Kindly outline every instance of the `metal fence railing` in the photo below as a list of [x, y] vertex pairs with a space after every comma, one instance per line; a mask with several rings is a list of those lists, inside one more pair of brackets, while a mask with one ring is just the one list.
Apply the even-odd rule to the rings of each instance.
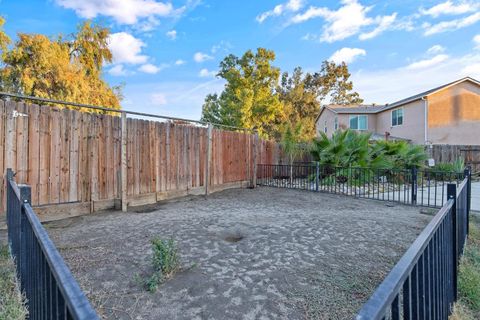
[[471, 175], [467, 169], [464, 173], [450, 172], [440, 172], [427, 169], [378, 169], [354, 167], [348, 167], [322, 166], [318, 164], [275, 165], [267, 164], [259, 164], [257, 168], [257, 185], [325, 192], [386, 201], [440, 208], [447, 202], [447, 183], [460, 183], [466, 175]]
[[71, 273], [30, 205], [31, 197], [31, 188], [26, 185], [17, 185], [13, 179], [14, 175], [12, 169], [7, 169], [6, 185], [7, 193], [7, 214], [8, 240], [11, 253], [14, 259], [21, 289], [25, 296], [30, 319], [98, 319], [97, 315]]
[[457, 298], [457, 287], [458, 265], [468, 233], [468, 223], [470, 195], [470, 177], [466, 177], [459, 185], [453, 184], [447, 184], [447, 202], [438, 212], [376, 290], [357, 315], [356, 320], [397, 319], [443, 319], [447, 320], [452, 311], [453, 304]]

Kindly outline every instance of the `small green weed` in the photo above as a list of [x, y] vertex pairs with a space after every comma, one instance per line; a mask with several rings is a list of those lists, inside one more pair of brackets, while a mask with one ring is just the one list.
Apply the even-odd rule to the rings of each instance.
[[152, 260], [152, 264], [154, 271], [151, 276], [144, 280], [144, 285], [147, 290], [151, 292], [155, 292], [160, 284], [172, 277], [179, 268], [179, 262], [178, 249], [174, 240], [173, 239], [165, 240], [159, 238], [155, 238], [151, 241], [153, 254]]

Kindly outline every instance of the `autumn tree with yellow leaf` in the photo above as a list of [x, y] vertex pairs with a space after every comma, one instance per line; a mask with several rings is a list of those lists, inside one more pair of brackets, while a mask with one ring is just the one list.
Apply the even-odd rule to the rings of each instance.
[[1, 56], [3, 64], [0, 70], [0, 90], [8, 92], [38, 97], [71, 102], [104, 106], [111, 108], [120, 109], [121, 92], [120, 87], [110, 87], [102, 78], [102, 69], [105, 64], [112, 61], [112, 55], [108, 47], [109, 29], [86, 22], [80, 26], [76, 33], [68, 37], [57, 36], [54, 40], [42, 34], [30, 34], [18, 33], [18, 39], [11, 48], [8, 47], [10, 40], [3, 30], [4, 19], [0, 17], [0, 42]]

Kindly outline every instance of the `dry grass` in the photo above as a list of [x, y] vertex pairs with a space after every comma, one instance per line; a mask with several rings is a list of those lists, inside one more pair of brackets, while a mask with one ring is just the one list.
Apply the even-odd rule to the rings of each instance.
[[458, 283], [459, 293], [459, 300], [455, 305], [453, 315], [449, 318], [452, 320], [467, 320], [480, 319], [480, 224], [479, 219], [472, 215], [472, 220], [470, 226], [470, 233], [466, 248], [460, 264]]
[[20, 292], [16, 279], [15, 268], [13, 261], [10, 257], [7, 246], [0, 246], [0, 319], [16, 320], [25, 319], [27, 314], [28, 313], [24, 303], [24, 298]]

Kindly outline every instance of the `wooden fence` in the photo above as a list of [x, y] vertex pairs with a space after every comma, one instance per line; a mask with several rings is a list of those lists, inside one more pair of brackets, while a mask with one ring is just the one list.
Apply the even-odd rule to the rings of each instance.
[[[280, 149], [275, 142], [262, 140], [251, 134], [177, 123], [152, 121], [64, 109], [47, 106], [30, 105], [20, 102], [0, 101], [0, 165], [2, 185], [6, 168], [12, 168], [16, 173], [16, 182], [32, 185], [32, 205], [39, 207], [36, 211], [46, 215], [45, 219], [81, 214], [116, 206], [125, 197], [129, 205], [139, 205], [188, 194], [202, 194], [228, 187], [248, 185], [254, 177], [255, 163], [277, 163], [280, 159]], [[0, 188], [0, 208], [4, 208], [4, 188]], [[126, 123], [126, 132], [122, 135], [122, 123]], [[122, 154], [126, 163], [122, 167]], [[122, 136], [125, 144], [122, 148]]]
[[474, 173], [480, 172], [480, 146], [460, 145], [432, 145], [431, 147], [427, 146], [427, 151], [435, 161], [436, 163], [443, 162], [450, 163], [455, 161], [458, 159], [463, 159], [466, 165], [471, 166]]

